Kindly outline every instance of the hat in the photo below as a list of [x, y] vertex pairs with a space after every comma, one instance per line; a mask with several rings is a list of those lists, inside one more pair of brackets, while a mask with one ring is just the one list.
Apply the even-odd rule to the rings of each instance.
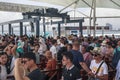
[[105, 40], [100, 44], [102, 45], [106, 45], [107, 41]]
[[101, 52], [101, 51], [100, 47], [96, 47], [92, 50], [89, 51], [93, 54], [104, 56], [103, 55]]

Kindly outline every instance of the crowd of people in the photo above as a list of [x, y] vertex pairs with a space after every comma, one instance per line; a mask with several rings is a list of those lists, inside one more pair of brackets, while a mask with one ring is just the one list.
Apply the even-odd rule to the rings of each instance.
[[[89, 35], [90, 36], [85, 37], [81, 36], [71, 35], [67, 37], [61, 37], [57, 36], [56, 38], [51, 37], [45, 38], [41, 36], [40, 37], [36, 37], [32, 36], [28, 37], [27, 35], [22, 36], [10, 35], [3, 35], [5, 36], [0, 35], [0, 80], [116, 80], [120, 80], [120, 40], [119, 38], [115, 38], [114, 35], [110, 37], [106, 35], [105, 37], [101, 36], [95, 37], [95, 38]], [[55, 70], [59, 68], [59, 69], [63, 70], [61, 72], [61, 76], [58, 78], [53, 77], [53, 79], [51, 78], [56, 72], [51, 70]], [[115, 75], [111, 77], [109, 76], [111, 76], [110, 71], [112, 70]], [[62, 66], [60, 67], [57, 65], [61, 64]], [[82, 72], [86, 72], [83, 75]], [[86, 76], [85, 78], [82, 76]]]

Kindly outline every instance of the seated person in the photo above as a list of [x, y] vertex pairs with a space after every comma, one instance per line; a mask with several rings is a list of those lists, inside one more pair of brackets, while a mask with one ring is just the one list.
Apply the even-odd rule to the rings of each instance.
[[[45, 70], [47, 71], [48, 69], [48, 71], [51, 70], [55, 70], [56, 68], [56, 61], [52, 56], [52, 52], [48, 51], [46, 51], [45, 55], [48, 60], [48, 62], [47, 62]], [[48, 77], [52, 76], [54, 72], [45, 73], [48, 75]]]
[[64, 67], [62, 74], [62, 80], [81, 80], [80, 71], [77, 67], [76, 68], [72, 62], [73, 60], [73, 56], [71, 52], [66, 52], [64, 53], [63, 54], [62, 63]]
[[5, 65], [7, 62], [7, 58], [8, 60], [7, 55], [5, 52], [0, 52], [0, 68], [1, 72], [0, 76], [0, 80], [6, 80], [7, 76], [7, 72], [6, 65]]

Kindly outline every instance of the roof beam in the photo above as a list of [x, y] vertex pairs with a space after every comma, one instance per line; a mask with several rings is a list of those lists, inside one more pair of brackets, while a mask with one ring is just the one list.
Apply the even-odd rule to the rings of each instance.
[[0, 25], [13, 24], [14, 23], [27, 22], [35, 22], [36, 20], [40, 20], [40, 18], [30, 18], [28, 19], [22, 19], [10, 21], [6, 22], [0, 23]]
[[120, 7], [120, 4], [119, 4], [116, 2], [112, 0], [109, 0], [112, 2], [119, 7]]
[[92, 6], [84, 0], [82, 0], [84, 3], [93, 9], [93, 6]]
[[59, 11], [59, 13], [66, 9], [67, 8], [74, 4], [76, 4], [80, 1], [78, 0], [75, 1], [65, 7]]
[[35, 9], [41, 9], [42, 7], [43, 6], [38, 6], [26, 5], [20, 4], [10, 3], [4, 2], [0, 2], [0, 10], [3, 11], [17, 12], [24, 12], [33, 11]]

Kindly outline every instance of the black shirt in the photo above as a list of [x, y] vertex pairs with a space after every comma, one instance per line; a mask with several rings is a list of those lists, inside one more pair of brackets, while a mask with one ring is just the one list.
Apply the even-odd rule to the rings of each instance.
[[44, 77], [45, 79], [45, 75], [42, 73], [41, 73], [40, 69], [36, 69], [32, 71], [28, 76], [29, 79], [32, 80], [45, 80]]
[[73, 68], [68, 70], [65, 68], [63, 70], [62, 74], [63, 80], [76, 80], [81, 78], [79, 69], [76, 69], [78, 68], [74, 66]]

